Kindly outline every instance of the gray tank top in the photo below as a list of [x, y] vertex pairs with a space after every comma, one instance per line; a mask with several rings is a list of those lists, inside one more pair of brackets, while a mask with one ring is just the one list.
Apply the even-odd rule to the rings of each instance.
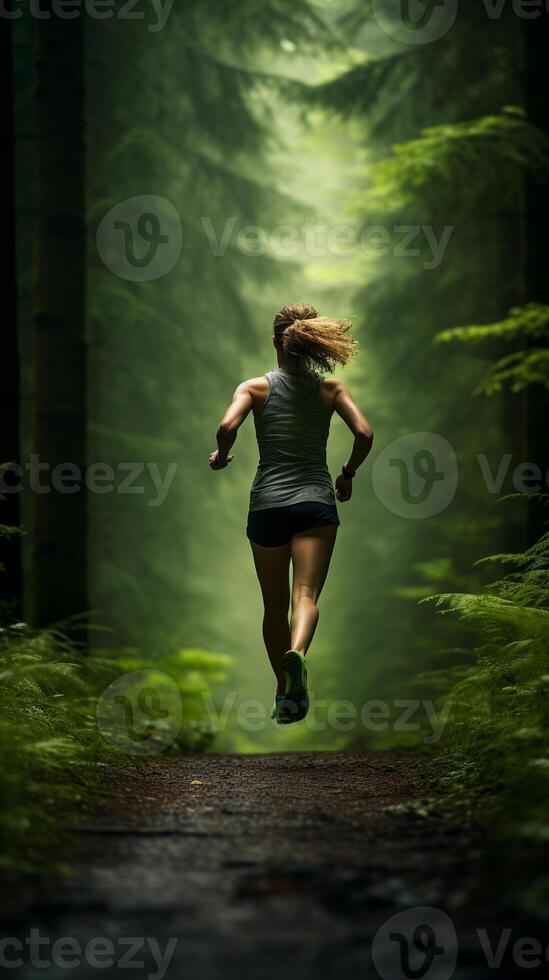
[[250, 492], [250, 511], [289, 505], [305, 501], [316, 501], [332, 505], [336, 502], [333, 485], [326, 461], [326, 448], [332, 412], [326, 405], [321, 394], [322, 376], [312, 372], [296, 375], [279, 368], [266, 375], [269, 385], [269, 394], [263, 406], [254, 412], [254, 421], [259, 451], [259, 464]]

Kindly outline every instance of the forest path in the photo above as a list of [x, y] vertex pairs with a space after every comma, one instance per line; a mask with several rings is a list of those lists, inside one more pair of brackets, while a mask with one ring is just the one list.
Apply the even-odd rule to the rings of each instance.
[[[170, 980], [266, 980], [292, 977], [347, 980], [379, 976], [379, 963], [372, 969], [371, 942], [380, 925], [400, 910], [426, 905], [444, 909], [456, 923], [463, 917], [472, 865], [463, 860], [470, 846], [471, 828], [457, 827], [419, 803], [408, 807], [408, 800], [421, 800], [422, 768], [417, 758], [390, 753], [362, 754], [298, 753], [266, 756], [205, 756], [160, 760], [115, 780], [115, 803], [94, 825], [77, 834], [84, 853], [79, 860], [82, 875], [45, 900], [34, 923], [49, 935], [76, 937], [82, 943], [107, 935], [115, 945], [115, 960], [121, 956], [120, 937], [153, 937], [163, 952], [170, 937], [179, 940], [165, 975]], [[144, 960], [143, 969], [127, 968], [121, 963], [107, 975], [161, 978], [148, 941], [134, 958]], [[83, 963], [71, 976], [82, 978], [105, 976], [104, 971]], [[455, 976], [485, 976], [479, 963], [473, 974], [458, 972]], [[387, 980], [398, 980], [404, 974], [391, 968]], [[32, 970], [22, 976], [37, 977]]]

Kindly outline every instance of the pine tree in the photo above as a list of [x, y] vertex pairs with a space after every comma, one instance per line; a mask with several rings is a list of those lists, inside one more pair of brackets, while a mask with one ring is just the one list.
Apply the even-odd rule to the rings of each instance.
[[[31, 435], [32, 449], [49, 468], [48, 480], [56, 466], [78, 467], [72, 473], [84, 474], [87, 460], [87, 377], [85, 299], [85, 193], [84, 18], [62, 19], [49, 5], [49, 18], [36, 21], [37, 79], [37, 117], [40, 129], [38, 157], [38, 200], [33, 343], [32, 347], [33, 377]], [[49, 492], [31, 492], [29, 609], [31, 622], [39, 627], [85, 613], [89, 607], [87, 587], [87, 533], [86, 496], [82, 486], [74, 493], [55, 492], [50, 484]]]

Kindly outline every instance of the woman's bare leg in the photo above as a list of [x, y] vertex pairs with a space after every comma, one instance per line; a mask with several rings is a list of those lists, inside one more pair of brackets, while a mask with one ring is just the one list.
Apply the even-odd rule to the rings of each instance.
[[290, 544], [272, 548], [265, 548], [250, 541], [264, 603], [263, 636], [268, 655], [277, 680], [277, 694], [284, 694], [285, 683], [282, 663], [284, 654], [290, 647], [290, 633], [288, 621]]
[[293, 565], [292, 609], [291, 624], [291, 648], [305, 654], [311, 643], [317, 624], [319, 614], [317, 604], [329, 567], [337, 532], [337, 525], [312, 529], [294, 536], [291, 541], [291, 554]]

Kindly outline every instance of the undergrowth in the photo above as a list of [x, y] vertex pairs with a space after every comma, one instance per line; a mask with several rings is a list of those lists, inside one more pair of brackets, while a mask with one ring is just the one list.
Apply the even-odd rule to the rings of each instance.
[[[137, 653], [128, 650], [118, 657], [87, 654], [60, 630], [33, 631], [22, 623], [0, 632], [0, 834], [3, 844], [0, 866], [4, 871], [28, 874], [43, 870], [48, 861], [60, 867], [66, 855], [66, 826], [76, 825], [101, 798], [108, 778], [117, 770], [138, 765], [152, 757], [141, 750], [147, 739], [147, 725], [152, 722], [156, 737], [166, 722], [164, 686], [179, 703], [179, 713], [166, 737], [152, 751], [186, 752], [207, 750], [214, 734], [206, 719], [202, 694], [207, 691], [210, 678], [219, 676], [228, 659], [202, 651], [184, 650], [145, 664]], [[146, 723], [133, 734], [136, 749], [129, 748], [123, 721], [111, 731], [98, 723], [98, 706], [116, 703], [109, 693], [110, 685], [116, 684], [119, 707], [130, 706], [143, 687], [141, 676], [146, 678], [145, 695], [155, 694], [151, 702], [143, 705]], [[133, 672], [147, 669], [145, 676]]]
[[[509, 573], [491, 583], [481, 594], [445, 593], [421, 601], [433, 603], [440, 614], [456, 616], [479, 637], [470, 663], [421, 675], [419, 681], [428, 681], [439, 688], [441, 702], [451, 703], [448, 720], [435, 754], [444, 762], [439, 768], [439, 783], [456, 802], [473, 800], [480, 815], [499, 837], [520, 851], [544, 857], [549, 840], [549, 531], [523, 553], [493, 555], [478, 562], [504, 566]], [[534, 875], [522, 898], [524, 906], [549, 908], [549, 887]], [[548, 495], [538, 495], [547, 504]]]

